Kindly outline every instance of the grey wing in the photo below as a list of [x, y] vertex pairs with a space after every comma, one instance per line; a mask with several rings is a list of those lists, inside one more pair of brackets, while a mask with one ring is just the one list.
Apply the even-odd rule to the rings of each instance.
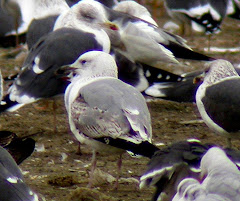
[[21, 96], [25, 94], [29, 95], [36, 98], [40, 98], [49, 97], [63, 93], [64, 93], [65, 89], [69, 82], [63, 79], [62, 80], [62, 76], [58, 71], [61, 66], [73, 63], [81, 54], [87, 51], [95, 49], [96, 50], [102, 50], [101, 44], [100, 46], [95, 39], [93, 34], [85, 33], [81, 31], [73, 29], [67, 28], [63, 28], [50, 33], [47, 35], [40, 38], [37, 43], [33, 46], [28, 55], [23, 65], [24, 66], [18, 76], [14, 84], [17, 89], [17, 96]]
[[239, 121], [240, 117], [240, 106], [239, 102], [240, 98], [240, 79], [234, 79], [230, 80], [226, 80], [220, 83], [207, 87], [205, 95], [202, 99], [202, 101], [205, 107], [206, 111], [213, 121], [219, 125], [225, 130], [229, 132], [236, 132], [240, 130], [240, 125]]
[[142, 137], [136, 133], [132, 134], [132, 130], [141, 132], [150, 133], [151, 136], [151, 127], [149, 124], [150, 118], [150, 114], [144, 111], [146, 106], [139, 104], [138, 95], [133, 93], [132, 89], [137, 90], [132, 87], [128, 88], [128, 85], [116, 79], [110, 79], [106, 80], [92, 83], [87, 86], [83, 87], [80, 92], [80, 96], [73, 102], [71, 108], [72, 114], [76, 127], [82, 132], [90, 137], [107, 137], [127, 139], [133, 139], [133, 141], [142, 141]]

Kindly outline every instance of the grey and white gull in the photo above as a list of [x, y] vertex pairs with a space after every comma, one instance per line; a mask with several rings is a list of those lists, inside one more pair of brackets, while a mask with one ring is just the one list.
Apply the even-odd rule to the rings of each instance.
[[65, 95], [65, 105], [67, 110], [70, 127], [72, 132], [80, 143], [87, 144], [93, 148], [93, 153], [92, 168], [90, 182], [96, 165], [96, 151], [106, 151], [110, 154], [117, 153], [121, 155], [125, 150], [137, 155], [142, 155], [150, 158], [158, 148], [151, 143], [152, 139], [152, 131], [150, 114], [144, 98], [140, 92], [135, 88], [117, 79], [118, 73], [116, 64], [112, 56], [106, 53], [99, 51], [92, 51], [86, 53], [81, 56], [69, 67], [75, 76], [71, 80], [71, 84], [67, 87]]

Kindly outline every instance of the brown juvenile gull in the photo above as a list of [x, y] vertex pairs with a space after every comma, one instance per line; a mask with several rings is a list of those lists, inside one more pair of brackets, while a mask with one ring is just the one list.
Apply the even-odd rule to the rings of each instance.
[[91, 186], [93, 172], [96, 166], [96, 151], [100, 152], [104, 151], [110, 154], [117, 153], [121, 155], [125, 150], [137, 155], [142, 155], [150, 158], [158, 148], [151, 144], [152, 134], [151, 120], [149, 111], [144, 98], [137, 89], [117, 79], [117, 66], [112, 56], [106, 53], [98, 51], [92, 51], [86, 53], [81, 56], [69, 67], [75, 75], [71, 80], [71, 84], [67, 87], [65, 95], [65, 104], [68, 114], [69, 122], [71, 130], [79, 142], [91, 146], [93, 149], [92, 168], [89, 185]]
[[231, 63], [225, 60], [216, 60], [209, 64], [209, 68], [206, 72], [203, 83], [199, 87], [196, 94], [196, 101], [198, 109], [202, 118], [209, 128], [217, 133], [222, 135], [228, 138], [228, 146], [231, 147], [231, 138], [240, 138], [240, 107], [239, 103], [240, 97], [240, 78], [238, 74], [234, 68]]

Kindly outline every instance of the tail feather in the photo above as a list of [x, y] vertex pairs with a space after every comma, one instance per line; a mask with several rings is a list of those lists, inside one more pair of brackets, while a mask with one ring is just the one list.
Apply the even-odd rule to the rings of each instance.
[[139, 155], [144, 156], [150, 158], [154, 155], [155, 152], [159, 150], [156, 146], [147, 141], [144, 141], [138, 144], [136, 144], [132, 142], [121, 139], [114, 139], [110, 137], [105, 137], [101, 138], [93, 138], [96, 140], [105, 144], [112, 146], [132, 152], [135, 155]]
[[146, 78], [149, 83], [149, 85], [151, 85], [157, 82], [177, 82], [182, 80], [183, 78], [183, 77], [172, 73], [162, 69], [152, 67], [145, 64], [142, 64], [143, 69], [144, 73], [144, 74]]
[[[164, 75], [165, 79], [161, 78], [161, 79], [158, 78], [158, 74], [163, 72], [164, 71], [158, 69], [154, 69], [155, 72], [152, 71], [152, 75], [149, 81], [150, 83], [151, 81], [150, 87], [149, 87], [145, 90], [145, 94], [151, 96], [173, 101], [182, 102], [195, 102], [195, 97], [196, 91], [201, 83], [194, 84], [193, 81], [194, 78], [202, 73], [202, 71], [197, 71], [190, 73], [187, 74], [183, 76], [174, 74], [166, 71]], [[166, 79], [167, 76], [170, 79]]]
[[187, 59], [193, 60], [208, 61], [212, 61], [216, 59], [211, 57], [210, 57], [206, 55], [196, 52], [192, 50], [179, 45], [175, 43], [170, 42], [168, 45], [162, 44], [165, 47], [171, 51], [176, 58]]
[[6, 95], [2, 101], [1, 100], [0, 109], [0, 113], [8, 111], [13, 111], [21, 107], [23, 104], [19, 104], [18, 102], [12, 101], [10, 100], [9, 95]]

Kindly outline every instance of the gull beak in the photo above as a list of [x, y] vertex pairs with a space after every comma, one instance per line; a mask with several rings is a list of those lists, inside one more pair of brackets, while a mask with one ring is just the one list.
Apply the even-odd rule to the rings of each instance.
[[56, 76], [64, 80], [69, 80], [75, 75], [75, 71], [80, 68], [77, 67], [77, 65], [73, 65], [76, 63], [74, 62], [73, 64], [67, 65], [61, 66], [55, 73]]
[[108, 21], [104, 23], [104, 25], [105, 27], [114, 31], [120, 30], [119, 29], [119, 27], [115, 24], [112, 22]]
[[205, 71], [199, 75], [195, 77], [194, 76], [193, 83], [194, 84], [198, 84], [204, 81], [205, 75], [206, 77], [206, 72]]
[[74, 63], [72, 64], [61, 66], [59, 70], [65, 71], [69, 71], [74, 70], [78, 68], [75, 64], [74, 66]]

